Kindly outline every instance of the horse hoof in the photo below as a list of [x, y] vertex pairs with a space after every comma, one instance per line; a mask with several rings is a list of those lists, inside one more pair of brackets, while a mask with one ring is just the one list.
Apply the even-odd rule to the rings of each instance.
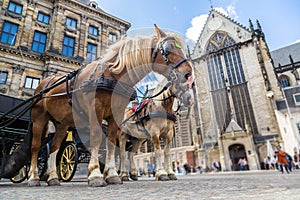
[[121, 177], [122, 182], [123, 181], [127, 181], [125, 182], [129, 181], [129, 180], [128, 176], [125, 176]]
[[169, 181], [170, 180], [168, 176], [169, 175], [161, 175], [157, 177], [156, 180], [161, 181]]
[[136, 175], [130, 175], [130, 177], [133, 181], [137, 181], [138, 180], [138, 176]]
[[88, 180], [88, 185], [92, 187], [104, 187], [108, 184], [102, 179], [104, 178], [97, 177], [99, 178], [94, 178], [90, 180]]
[[41, 186], [40, 181], [37, 179], [31, 179], [33, 180], [29, 180], [27, 184], [28, 184], [29, 187]]
[[48, 181], [47, 182], [48, 186], [60, 186], [60, 183], [58, 179], [57, 178], [53, 178], [55, 179], [52, 179]]
[[175, 174], [168, 174], [169, 180], [177, 180], [177, 176], [176, 178]]
[[115, 177], [110, 177], [106, 178], [106, 183], [109, 184], [123, 184], [123, 183], [119, 176], [113, 176]]

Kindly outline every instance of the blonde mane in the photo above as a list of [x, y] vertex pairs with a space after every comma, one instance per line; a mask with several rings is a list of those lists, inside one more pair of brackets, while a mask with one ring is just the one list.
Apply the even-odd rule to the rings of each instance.
[[[172, 92], [169, 86], [168, 88], [161, 93], [161, 94], [154, 98], [154, 100], [158, 100], [156, 102], [157, 105], [160, 105], [164, 102], [160, 100], [162, 100], [167, 98], [172, 95]], [[153, 91], [152, 95], [154, 95], [158, 93], [163, 89], [167, 82], [167, 79], [164, 79], [163, 81], [159, 83]]]
[[126, 70], [129, 71], [137, 66], [144, 66], [150, 69], [149, 73], [151, 70], [151, 47], [154, 37], [135, 37], [137, 38], [122, 37], [119, 41], [114, 44], [109, 48], [104, 56], [100, 62], [110, 67], [112, 73], [116, 74], [120, 74], [126, 66]]
[[[100, 62], [110, 68], [111, 72], [115, 74], [120, 74], [126, 67], [126, 71], [129, 72], [129, 76], [134, 77], [139, 76], [139, 74], [149, 74], [152, 70], [151, 66], [152, 60], [152, 48], [155, 48], [155, 44], [152, 42], [158, 40], [157, 36], [153, 36], [147, 37], [134, 37], [136, 38], [123, 37], [117, 42], [111, 46], [109, 48], [104, 56]], [[181, 38], [177, 35], [173, 33], [169, 33], [166, 35], [173, 36], [183, 47]], [[142, 71], [145, 73], [140, 73]]]

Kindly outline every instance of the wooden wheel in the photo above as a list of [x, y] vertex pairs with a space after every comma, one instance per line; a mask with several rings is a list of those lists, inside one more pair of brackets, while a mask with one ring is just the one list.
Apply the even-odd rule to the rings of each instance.
[[[24, 165], [14, 177], [10, 178], [11, 182], [16, 183], [20, 183], [24, 181], [27, 177], [28, 169], [29, 169], [27, 165]], [[11, 147], [10, 154], [11, 154], [20, 148], [19, 144], [13, 144], [12, 149]]]
[[18, 174], [10, 179], [12, 181], [10, 182], [16, 183], [20, 183], [24, 181], [27, 177], [28, 169], [27, 165], [24, 165], [20, 170]]
[[58, 161], [57, 166], [59, 177], [62, 181], [67, 182], [71, 181], [76, 171], [78, 160], [78, 155], [77, 148], [75, 144], [71, 142], [67, 143], [65, 143], [60, 149], [58, 155]]

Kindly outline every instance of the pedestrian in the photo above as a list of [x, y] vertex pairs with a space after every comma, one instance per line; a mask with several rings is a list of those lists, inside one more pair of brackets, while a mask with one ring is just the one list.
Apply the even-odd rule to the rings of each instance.
[[266, 170], [273, 169], [272, 162], [270, 156], [266, 156], [268, 157], [265, 159], [265, 166]]
[[229, 166], [231, 171], [233, 171], [233, 164], [231, 159], [229, 159]]
[[238, 162], [238, 163], [240, 167], [240, 171], [243, 171], [247, 169], [247, 162], [245, 158], [243, 157], [241, 157]]
[[181, 175], [182, 171], [181, 167], [178, 161], [177, 163], [177, 171], [179, 175], [180, 173]]
[[183, 167], [184, 167], [186, 175], [189, 173], [189, 167], [188, 163], [185, 163]]
[[294, 160], [293, 158], [294, 162], [295, 169], [299, 169], [299, 156], [297, 152], [294, 152], [294, 157], [293, 155]]
[[213, 164], [213, 168], [217, 171], [215, 172], [219, 172], [220, 171], [220, 167], [218, 162], [214, 161]]
[[154, 178], [156, 173], [155, 165], [156, 164], [152, 164], [152, 172]]
[[147, 165], [148, 175], [149, 178], [151, 174], [151, 164], [149, 162]]
[[273, 155], [272, 164], [273, 165], [275, 170], [279, 170], [278, 161], [278, 159], [276, 155], [277, 151], [276, 150], [274, 157]]
[[293, 164], [293, 160], [291, 156], [287, 153], [285, 153], [285, 155], [287, 162], [287, 166], [290, 172], [292, 172]]
[[289, 173], [288, 167], [287, 166], [287, 162], [286, 158], [285, 153], [281, 148], [282, 147], [278, 146], [278, 151], [276, 153], [278, 165], [280, 171], [283, 175], [284, 171], [283, 168], [285, 168], [286, 172]]

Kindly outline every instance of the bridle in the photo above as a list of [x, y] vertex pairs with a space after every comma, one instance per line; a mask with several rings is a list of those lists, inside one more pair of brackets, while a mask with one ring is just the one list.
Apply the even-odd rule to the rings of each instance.
[[154, 51], [152, 61], [152, 70], [154, 71], [153, 66], [154, 68], [154, 63], [157, 57], [158, 53], [159, 50], [166, 63], [170, 69], [171, 70], [168, 76], [168, 80], [172, 82], [176, 81], [177, 79], [177, 74], [175, 73], [175, 69], [179, 67], [182, 63], [186, 62], [188, 60], [185, 58], [183, 58], [179, 61], [173, 66], [169, 60], [168, 57], [169, 51], [173, 50], [172, 49], [172, 47], [170, 43], [168, 43], [168, 40], [176, 40], [175, 38], [171, 36], [168, 36], [161, 39], [157, 42], [156, 48]]

